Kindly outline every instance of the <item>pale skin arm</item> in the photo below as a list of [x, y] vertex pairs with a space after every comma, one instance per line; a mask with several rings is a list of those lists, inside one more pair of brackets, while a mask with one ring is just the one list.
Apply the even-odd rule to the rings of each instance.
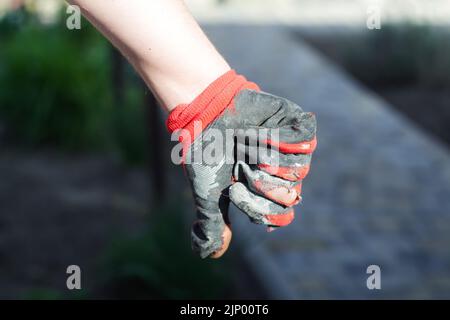
[[[182, 0], [67, 0], [71, 4], [79, 6], [84, 16], [118, 48], [140, 75], [165, 109], [169, 111], [175, 108], [178, 104], [189, 103], [211, 83], [230, 69], [229, 65], [210, 42], [188, 10]], [[218, 258], [223, 255], [228, 248], [232, 233], [227, 225], [222, 236], [224, 244], [221, 249], [213, 254], [211, 258]]]
[[213, 81], [230, 69], [229, 65], [217, 51], [201, 29], [186, 7], [182, 0], [68, 0], [70, 4], [79, 6], [84, 16], [116, 46], [134, 67], [155, 95], [163, 107], [169, 111], [181, 103], [189, 103]]

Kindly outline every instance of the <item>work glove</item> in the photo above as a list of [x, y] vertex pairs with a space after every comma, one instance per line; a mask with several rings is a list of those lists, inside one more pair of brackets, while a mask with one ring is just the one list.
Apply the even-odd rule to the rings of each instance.
[[255, 223], [266, 225], [270, 228], [285, 226], [295, 218], [293, 206], [301, 200], [301, 187], [302, 181], [309, 171], [311, 155], [316, 146], [316, 122], [313, 114], [304, 112], [299, 106], [288, 100], [260, 91], [258, 86], [231, 70], [220, 77], [211, 84], [191, 103], [177, 106], [170, 114], [166, 124], [170, 132], [175, 132], [180, 141], [181, 160], [192, 189], [197, 211], [197, 218], [192, 227], [192, 248], [203, 258], [223, 252], [229, 241], [225, 237], [230, 224], [228, 213], [230, 200]]

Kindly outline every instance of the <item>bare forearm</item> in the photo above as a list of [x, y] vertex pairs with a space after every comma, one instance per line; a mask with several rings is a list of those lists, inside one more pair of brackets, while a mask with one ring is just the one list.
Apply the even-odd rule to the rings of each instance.
[[226, 62], [204, 34], [181, 0], [114, 0], [68, 0], [70, 4], [78, 5], [87, 19], [98, 29], [119, 49], [135, 68], [158, 98], [165, 108], [169, 111], [179, 104], [189, 102], [194, 98], [215, 79], [230, 69]]

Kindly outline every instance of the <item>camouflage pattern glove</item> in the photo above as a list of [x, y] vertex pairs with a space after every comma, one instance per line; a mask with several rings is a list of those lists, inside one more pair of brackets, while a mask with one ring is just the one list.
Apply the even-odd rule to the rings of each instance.
[[[228, 221], [228, 211], [230, 200], [248, 216], [252, 222], [273, 227], [288, 225], [294, 217], [293, 206], [300, 200], [301, 182], [308, 172], [312, 153], [316, 146], [316, 122], [313, 114], [303, 112], [299, 106], [285, 99], [259, 91], [258, 87], [233, 71], [229, 71], [214, 82], [190, 104], [177, 106], [170, 114], [167, 123], [169, 131], [178, 131], [182, 142], [182, 154], [185, 170], [191, 185], [197, 209], [197, 218], [192, 227], [192, 247], [202, 258], [207, 257], [222, 249], [224, 242], [223, 235]], [[259, 135], [271, 128], [279, 135]], [[242, 159], [237, 155], [246, 155]]]

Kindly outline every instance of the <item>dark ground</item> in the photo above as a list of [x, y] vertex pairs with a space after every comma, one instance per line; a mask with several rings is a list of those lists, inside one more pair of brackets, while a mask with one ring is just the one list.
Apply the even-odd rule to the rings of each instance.
[[144, 224], [148, 211], [147, 194], [148, 186], [145, 171], [138, 169], [127, 169], [102, 156], [62, 154], [51, 150], [33, 152], [2, 148], [0, 159], [0, 298], [24, 298], [36, 290], [65, 291], [66, 269], [68, 265], [77, 264], [82, 268], [84, 289], [91, 290], [96, 286], [96, 265], [112, 238], [122, 235], [130, 235], [139, 231]]
[[403, 87], [393, 88], [386, 87], [372, 88], [400, 111], [417, 123], [426, 131], [433, 134], [448, 145], [450, 145], [450, 91], [444, 90], [435, 90], [414, 86], [407, 86]]
[[[152, 209], [152, 202], [157, 201], [151, 190], [151, 178], [142, 167], [134, 168], [122, 165], [110, 156], [94, 154], [71, 154], [47, 148], [40, 150], [25, 150], [3, 144], [0, 156], [0, 299], [72, 298], [66, 287], [66, 267], [73, 264], [79, 265], [82, 271], [82, 290], [73, 297], [88, 298], [137, 298], [140, 284], [129, 281], [117, 287], [118, 283], [103, 283], [102, 260], [115, 241], [132, 238], [147, 231], [154, 216], [168, 213]], [[259, 286], [251, 271], [240, 257], [238, 247], [234, 247], [227, 255], [226, 260], [229, 283], [225, 284], [222, 298], [262, 298], [266, 296]], [[170, 202], [186, 203], [186, 207], [179, 210], [187, 212], [186, 220], [189, 225], [193, 218], [191, 198], [181, 171], [174, 167], [169, 170], [172, 174], [168, 188], [172, 194], [176, 193], [177, 197]], [[185, 232], [177, 237], [175, 245], [198, 261], [190, 249], [189, 229], [187, 225]], [[177, 257], [172, 257], [170, 262], [175, 263]]]

